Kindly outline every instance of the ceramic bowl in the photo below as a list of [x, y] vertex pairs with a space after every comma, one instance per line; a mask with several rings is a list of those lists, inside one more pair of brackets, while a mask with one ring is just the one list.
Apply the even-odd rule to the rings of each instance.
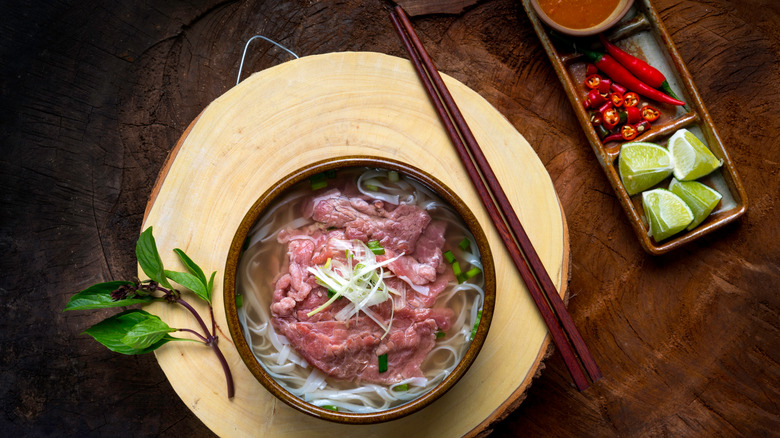
[[[540, 5], [538, 0], [530, 0], [532, 6], [535, 11], [541, 20], [549, 26], [562, 33], [573, 36], [588, 36], [600, 33], [610, 28], [623, 18], [633, 4], [633, 0], [619, 0], [614, 9], [607, 15], [605, 10], [605, 18], [597, 24], [586, 28], [580, 28], [568, 27], [557, 22], [552, 18], [545, 11]], [[595, 3], [599, 3], [597, 0]]]
[[[278, 398], [299, 411], [325, 420], [350, 424], [366, 424], [394, 420], [418, 411], [436, 400], [455, 385], [474, 361], [486, 338], [493, 314], [495, 295], [495, 273], [492, 256], [486, 237], [474, 215], [453, 191], [436, 178], [419, 169], [404, 163], [384, 158], [361, 156], [347, 156], [317, 162], [296, 171], [276, 183], [254, 203], [242, 221], [231, 244], [226, 265], [224, 283], [224, 300], [229, 330], [239, 354], [250, 371], [265, 388]], [[414, 399], [382, 411], [367, 413], [340, 412], [314, 405], [291, 393], [269, 374], [252, 351], [247, 341], [246, 332], [239, 317], [239, 305], [236, 297], [242, 293], [237, 290], [237, 272], [244, 245], [251, 229], [273, 201], [296, 184], [309, 179], [315, 175], [352, 167], [394, 170], [405, 177], [411, 177], [434, 191], [459, 214], [477, 242], [483, 265], [485, 299], [478, 328], [465, 354], [454, 370], [429, 391]]]

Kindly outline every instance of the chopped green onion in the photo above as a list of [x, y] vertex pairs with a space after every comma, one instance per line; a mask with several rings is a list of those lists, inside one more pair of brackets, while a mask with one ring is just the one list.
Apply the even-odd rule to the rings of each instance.
[[482, 311], [483, 310], [479, 310], [477, 314], [477, 318], [472, 330], [470, 340], [473, 340], [476, 334], [481, 319]]
[[332, 298], [336, 293], [337, 292], [332, 289], [328, 288], [327, 291], [328, 298]]
[[470, 241], [466, 238], [464, 238], [458, 245], [459, 248], [465, 251], [466, 250], [470, 247]]
[[443, 255], [447, 261], [447, 262], [451, 264], [455, 262], [455, 257], [453, 253], [449, 250], [448, 250], [444, 252]]
[[468, 280], [465, 274], [461, 273], [461, 274], [456, 276], [456, 278], [459, 284], [465, 283]]
[[323, 405], [322, 408], [334, 411], [338, 411], [339, 410], [337, 406], [331, 405]]
[[332, 169], [327, 171], [326, 170], [325, 174], [327, 178], [332, 179], [336, 178], [337, 174], [336, 170]]
[[375, 241], [371, 241], [367, 242], [367, 245], [370, 250], [376, 255], [384, 255], [385, 251], [379, 241], [373, 240]]
[[410, 386], [406, 383], [404, 384], [397, 385], [392, 389], [395, 391], [401, 392], [402, 391], [408, 391], [409, 387]]
[[313, 175], [310, 179], [311, 190], [317, 190], [322, 188], [327, 187], [326, 177], [324, 173], [318, 173], [320, 174]]
[[240, 295], [236, 295], [236, 304], [238, 308], [241, 308], [243, 304], [243, 296], [239, 294]]
[[465, 273], [465, 277], [468, 279], [472, 278], [478, 275], [482, 272], [480, 268], [476, 267], [474, 267], [470, 269]]
[[388, 173], [388, 177], [389, 181], [394, 182], [395, 182], [399, 181], [400, 177], [398, 172], [396, 171], [389, 171]]
[[460, 268], [459, 262], [456, 261], [452, 263], [452, 270], [456, 277], [460, 276], [462, 273], [461, 266]]
[[365, 186], [367, 190], [376, 192], [377, 190], [378, 192], [378, 188], [376, 185], [370, 184], [366, 184], [366, 186]]
[[446, 336], [446, 333], [440, 330], [435, 333], [435, 336], [437, 339], [442, 338]]
[[378, 372], [381, 373], [386, 372], [388, 368], [387, 354], [385, 352], [385, 354], [378, 356]]

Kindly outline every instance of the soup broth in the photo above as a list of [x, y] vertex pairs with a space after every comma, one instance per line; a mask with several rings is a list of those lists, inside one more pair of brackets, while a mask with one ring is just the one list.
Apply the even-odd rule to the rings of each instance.
[[[290, 393], [313, 405], [357, 413], [371, 413], [399, 406], [429, 391], [454, 370], [469, 347], [484, 299], [481, 257], [473, 235], [454, 209], [416, 179], [383, 169], [351, 168], [299, 183], [273, 201], [250, 231], [238, 266], [237, 291], [244, 299], [238, 313], [247, 342], [266, 371]], [[366, 293], [353, 301], [353, 283], [360, 283], [361, 266], [365, 268]], [[354, 221], [363, 215], [374, 222], [375, 230]], [[304, 247], [311, 249], [302, 260], [298, 249]], [[401, 224], [420, 223], [419, 231]], [[365, 330], [352, 338], [350, 330]], [[388, 365], [382, 371], [382, 355]], [[379, 293], [384, 287], [386, 299]], [[355, 348], [357, 338], [362, 344]]]

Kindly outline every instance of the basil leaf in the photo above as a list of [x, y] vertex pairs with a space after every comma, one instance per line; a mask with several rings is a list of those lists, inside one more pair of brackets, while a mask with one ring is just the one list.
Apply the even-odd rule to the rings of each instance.
[[183, 250], [177, 248], [173, 250], [180, 258], [183, 263], [189, 272], [193, 274], [203, 283], [204, 287], [208, 286], [207, 285], [207, 280], [203, 271], [198, 265], [191, 260], [191, 258], [186, 255]]
[[210, 297], [205, 283], [200, 281], [198, 277], [189, 273], [164, 270], [164, 273], [168, 278], [194, 292], [197, 296], [210, 303]]
[[164, 270], [161, 258], [158, 252], [155, 240], [152, 231], [152, 227], [148, 227], [139, 237], [136, 247], [136, 254], [138, 262], [145, 274], [151, 279], [166, 287], [171, 287], [168, 281], [164, 275]]
[[153, 351], [171, 340], [179, 340], [166, 334], [161, 338], [147, 347], [137, 348], [126, 344], [122, 340], [136, 325], [150, 318], [158, 318], [145, 311], [137, 309], [132, 309], [111, 317], [91, 327], [84, 332], [111, 350], [118, 353], [130, 355], [143, 354]]
[[111, 293], [115, 290], [124, 285], [131, 285], [134, 283], [127, 281], [113, 281], [111, 282], [99, 283], [79, 292], [72, 296], [63, 311], [119, 307], [127, 306], [154, 301], [157, 298], [150, 296], [137, 296], [130, 298], [115, 301], [111, 297]]
[[217, 272], [215, 271], [214, 271], [211, 276], [208, 282], [207, 289], [210, 303], [211, 299], [213, 293], [213, 289], [214, 279]]
[[167, 334], [177, 330], [170, 327], [158, 317], [151, 315], [152, 317], [146, 319], [138, 323], [130, 329], [124, 337], [120, 341], [126, 345], [136, 349], [142, 349], [147, 348], [153, 345], [163, 338]]

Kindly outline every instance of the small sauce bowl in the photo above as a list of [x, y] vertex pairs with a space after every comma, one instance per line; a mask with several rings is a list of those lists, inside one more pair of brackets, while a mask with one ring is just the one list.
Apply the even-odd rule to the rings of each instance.
[[623, 18], [633, 4], [633, 0], [529, 0], [532, 6], [541, 20], [549, 26], [562, 33], [573, 36], [588, 36], [600, 33], [615, 25], [619, 20]]

